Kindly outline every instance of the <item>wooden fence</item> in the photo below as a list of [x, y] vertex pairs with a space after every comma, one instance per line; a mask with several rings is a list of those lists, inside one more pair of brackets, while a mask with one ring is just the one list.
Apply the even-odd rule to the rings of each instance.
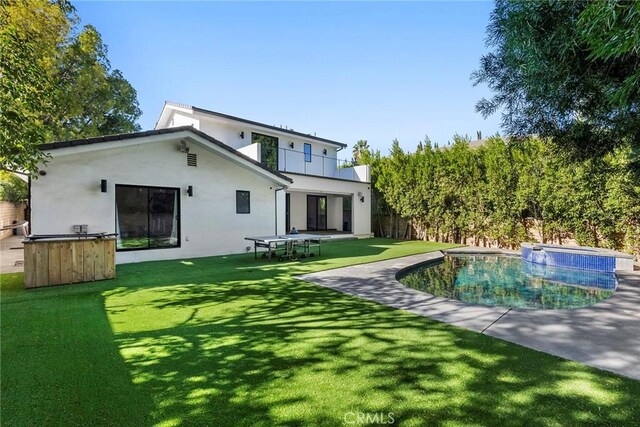
[[97, 239], [65, 239], [24, 241], [24, 278], [25, 288], [32, 288], [73, 283], [87, 282], [115, 278], [116, 273], [115, 266], [115, 238], [101, 238]]

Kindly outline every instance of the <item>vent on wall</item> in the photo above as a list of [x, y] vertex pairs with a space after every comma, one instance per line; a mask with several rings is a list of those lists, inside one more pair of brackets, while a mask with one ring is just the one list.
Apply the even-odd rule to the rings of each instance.
[[190, 166], [197, 167], [197, 155], [193, 153], [187, 153], [187, 165]]

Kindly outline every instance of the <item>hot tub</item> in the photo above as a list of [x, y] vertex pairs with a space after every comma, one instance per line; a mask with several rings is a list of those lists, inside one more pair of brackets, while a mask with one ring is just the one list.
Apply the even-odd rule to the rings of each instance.
[[633, 256], [631, 255], [607, 249], [575, 246], [566, 246], [542, 244], [521, 244], [521, 255], [522, 259], [534, 264], [603, 272], [628, 271], [633, 271]]

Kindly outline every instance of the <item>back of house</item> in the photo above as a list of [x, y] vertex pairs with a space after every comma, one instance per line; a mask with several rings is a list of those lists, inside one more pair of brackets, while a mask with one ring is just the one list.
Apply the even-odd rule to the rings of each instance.
[[37, 179], [31, 181], [31, 232], [35, 235], [66, 234], [77, 232], [117, 234], [117, 262], [121, 263], [239, 253], [247, 251], [247, 236], [282, 234], [293, 228], [314, 232], [348, 233], [360, 237], [370, 237], [370, 187], [368, 166], [341, 167], [336, 154], [347, 146], [342, 143], [186, 105], [166, 102], [155, 130], [46, 144], [41, 148], [51, 156]]

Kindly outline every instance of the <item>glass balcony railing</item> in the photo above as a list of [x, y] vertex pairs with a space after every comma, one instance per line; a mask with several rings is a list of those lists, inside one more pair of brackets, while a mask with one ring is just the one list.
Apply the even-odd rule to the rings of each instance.
[[[262, 147], [260, 143], [253, 143], [237, 149], [243, 154], [271, 168], [283, 172], [296, 173], [300, 174], [364, 182], [370, 182], [370, 171], [368, 165], [364, 165], [352, 166], [350, 162], [326, 155], [314, 154], [310, 154], [299, 150], [277, 147], [277, 157], [275, 151], [269, 151], [269, 153], [262, 153]], [[262, 154], [267, 154], [269, 158], [267, 159], [262, 158]]]
[[294, 149], [278, 148], [278, 170], [282, 172], [287, 172], [349, 180], [365, 182], [369, 182], [369, 165], [352, 166], [350, 162], [325, 155], [313, 154], [306, 153]]

